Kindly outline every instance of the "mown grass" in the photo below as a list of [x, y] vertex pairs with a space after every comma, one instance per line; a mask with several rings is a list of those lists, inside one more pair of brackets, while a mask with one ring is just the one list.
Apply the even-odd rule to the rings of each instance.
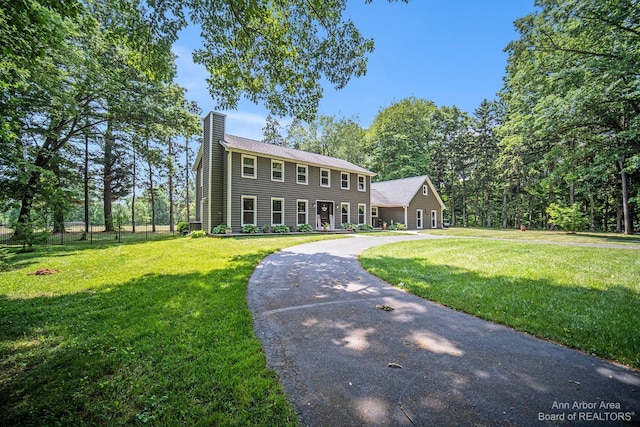
[[[34, 253], [15, 255], [11, 259], [14, 269], [0, 275], [0, 425], [145, 425], [297, 425], [297, 418], [285, 395], [274, 372], [268, 369], [260, 343], [254, 335], [251, 318], [246, 302], [246, 291], [248, 280], [258, 262], [266, 255], [286, 246], [321, 239], [327, 236], [273, 237], [260, 238], [202, 239], [179, 238], [159, 241], [95, 247], [44, 247]], [[43, 276], [27, 275], [41, 268], [60, 270], [57, 274]]]
[[361, 264], [374, 274], [417, 295], [474, 315], [493, 321], [609, 359], [640, 369], [640, 250], [568, 246], [551, 244], [480, 239], [455, 238], [405, 242], [377, 247], [365, 251], [360, 257]]
[[427, 230], [420, 232], [424, 234], [430, 234], [460, 237], [486, 238], [525, 241], [530, 241], [569, 243], [613, 245], [640, 245], [640, 235], [626, 235], [610, 233], [584, 232], [573, 234], [562, 231], [538, 230], [528, 230], [523, 232], [515, 229], [462, 228], [454, 227], [456, 228]]

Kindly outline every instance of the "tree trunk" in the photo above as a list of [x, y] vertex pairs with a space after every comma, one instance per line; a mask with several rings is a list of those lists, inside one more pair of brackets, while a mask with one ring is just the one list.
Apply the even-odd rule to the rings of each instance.
[[86, 234], [89, 234], [90, 221], [89, 206], [89, 137], [88, 132], [85, 132], [85, 142], [84, 165], [84, 230]]
[[[151, 209], [151, 214], [152, 232], [155, 233], [156, 231], [156, 215], [155, 198], [155, 194], [153, 180], [153, 167], [151, 159], [149, 157], [148, 162], [148, 170], [149, 186]], [[147, 139], [147, 152], [150, 153], [149, 146], [149, 142]]]
[[135, 202], [136, 204], [136, 152], [134, 147], [132, 150], [133, 154], [132, 175], [132, 193], [131, 212], [131, 216], [132, 232], [135, 233], [136, 231]]
[[173, 191], [174, 193], [173, 184], [173, 161], [172, 140], [173, 139], [169, 138], [168, 145], [169, 164], [168, 179], [169, 203], [169, 229], [172, 234], [175, 230], [174, 225], [174, 204]]
[[191, 221], [190, 210], [190, 200], [189, 195], [190, 197], [189, 174], [189, 143], [187, 138], [185, 142], [185, 168], [186, 202], [186, 212], [187, 222]]
[[625, 159], [623, 156], [617, 163], [618, 169], [620, 173], [621, 184], [622, 200], [622, 206], [624, 221], [624, 234], [627, 235], [632, 233], [632, 220], [630, 212], [629, 194], [628, 187], [628, 178], [624, 168], [625, 168]]
[[104, 147], [103, 170], [103, 210], [105, 225], [105, 232], [109, 232], [114, 231], [114, 224], [112, 214], [112, 201], [113, 197], [112, 190], [112, 180], [113, 152], [114, 137], [111, 128], [111, 123], [110, 120], [107, 124], [107, 128], [104, 137]]
[[51, 157], [50, 153], [44, 150], [41, 150], [36, 157], [34, 164], [36, 167], [31, 171], [27, 185], [21, 199], [21, 205], [18, 217], [18, 226], [14, 236], [20, 240], [26, 226], [28, 228], [31, 221], [31, 213], [35, 194], [37, 193], [41, 176], [41, 169], [49, 169]]
[[450, 196], [451, 200], [450, 199], [451, 205], [451, 227], [455, 227], [456, 223], [455, 208], [455, 190], [453, 174], [452, 173], [451, 186], [451, 192]]

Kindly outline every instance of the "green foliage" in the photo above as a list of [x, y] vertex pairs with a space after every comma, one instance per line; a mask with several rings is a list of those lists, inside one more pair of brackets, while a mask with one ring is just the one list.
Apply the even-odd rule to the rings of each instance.
[[227, 232], [227, 230], [231, 230], [232, 229], [225, 224], [219, 224], [212, 229], [212, 233], [215, 234], [226, 234]]
[[392, 221], [388, 226], [388, 230], [396, 231], [400, 231], [407, 230], [407, 226], [405, 224], [401, 223], [395, 223]]
[[268, 225], [266, 225], [262, 227], [261, 231], [264, 233], [270, 233], [272, 231], [272, 227]]
[[582, 210], [580, 204], [576, 203], [570, 206], [565, 206], [555, 203], [551, 203], [546, 211], [549, 216], [549, 222], [558, 226], [564, 230], [573, 233], [583, 231], [588, 223], [588, 219]]
[[188, 222], [179, 222], [176, 228], [178, 233], [182, 233], [189, 230], [189, 226], [190, 227]]
[[260, 232], [260, 231], [259, 227], [256, 226], [251, 224], [247, 224], [243, 226], [241, 230], [242, 233], [255, 234]]
[[368, 224], [361, 224], [358, 226], [358, 230], [368, 232], [368, 231], [372, 231], [374, 230], [373, 226], [372, 226]]
[[313, 227], [309, 224], [303, 224], [298, 227], [298, 231], [300, 232], [304, 232], [305, 233], [313, 231]]
[[277, 225], [273, 227], [272, 230], [275, 233], [288, 233], [290, 232], [290, 228], [288, 226], [284, 225]]
[[190, 237], [193, 238], [203, 238], [207, 236], [207, 234], [205, 230], [195, 230], [190, 233]]
[[0, 272], [4, 272], [9, 270], [11, 267], [10, 260], [12, 256], [9, 252], [7, 248], [4, 248], [0, 247]]
[[346, 222], [341, 224], [341, 228], [345, 230], [357, 230], [358, 228], [359, 227], [355, 224], [351, 223], [346, 223]]

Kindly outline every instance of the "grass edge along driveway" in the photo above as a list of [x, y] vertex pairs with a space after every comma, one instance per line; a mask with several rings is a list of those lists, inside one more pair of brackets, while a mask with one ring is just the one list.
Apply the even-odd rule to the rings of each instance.
[[[248, 280], [258, 263], [267, 255], [288, 246], [326, 238], [322, 236], [301, 236], [291, 237], [204, 239], [183, 238], [108, 246], [80, 247], [76, 245], [43, 247], [31, 254], [13, 255], [11, 261], [15, 268], [0, 275], [0, 425], [214, 425], [297, 426], [298, 419], [274, 372], [268, 368], [259, 340], [255, 337], [246, 298]], [[58, 270], [55, 274], [40, 276], [27, 274], [43, 268]]]
[[359, 259], [363, 267], [377, 276], [416, 295], [471, 314], [492, 321], [608, 359], [640, 369], [640, 250], [619, 249], [494, 240], [489, 238], [460, 238], [405, 242], [376, 247], [366, 250]]

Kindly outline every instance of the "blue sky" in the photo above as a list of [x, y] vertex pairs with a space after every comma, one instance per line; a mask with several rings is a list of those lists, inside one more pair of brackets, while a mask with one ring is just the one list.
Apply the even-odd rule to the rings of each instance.
[[[507, 57], [503, 50], [509, 42], [518, 38], [512, 21], [534, 11], [533, 0], [490, 0], [485, 2], [469, 0], [413, 0], [408, 3], [389, 3], [385, 0], [375, 0], [370, 5], [361, 0], [349, 0], [346, 16], [352, 19], [365, 37], [373, 37], [376, 49], [369, 57], [367, 76], [350, 80], [346, 88], [336, 91], [329, 85], [324, 88], [324, 98], [320, 101], [319, 114], [354, 118], [365, 128], [369, 127], [378, 112], [395, 102], [411, 96], [430, 100], [439, 106], [455, 105], [471, 114], [483, 99], [494, 99], [502, 84]], [[191, 52], [200, 46], [199, 30], [192, 27], [182, 32], [173, 50], [178, 56], [178, 83], [187, 89], [188, 99], [197, 101], [205, 114], [216, 108], [206, 86], [207, 73], [203, 67], [191, 62]], [[248, 101], [241, 101], [236, 111], [221, 111], [227, 115], [227, 133], [255, 139], [262, 139], [262, 130], [268, 111], [261, 105], [256, 105]], [[285, 117], [280, 123], [288, 124]]]

